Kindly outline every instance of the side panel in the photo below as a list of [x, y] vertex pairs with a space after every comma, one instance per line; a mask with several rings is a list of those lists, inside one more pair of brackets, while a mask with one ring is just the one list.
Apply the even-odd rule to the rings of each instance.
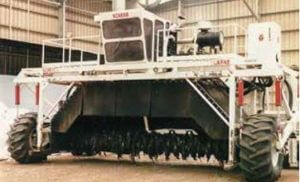
[[110, 116], [114, 116], [115, 114], [116, 102], [116, 90], [115, 83], [113, 82], [104, 82], [98, 84], [94, 83], [90, 83], [85, 85], [84, 88], [84, 100], [83, 115], [97, 115]]
[[142, 116], [149, 115], [150, 110], [151, 92], [151, 82], [141, 81], [139, 82], [126, 82], [116, 83], [115, 88], [116, 86], [116, 106], [115, 115], [118, 116]]
[[189, 115], [188, 111], [189, 111], [191, 92], [191, 90], [189, 86], [183, 81], [172, 81], [174, 82], [166, 81], [162, 81], [158, 82], [153, 82], [152, 85], [151, 109], [151, 113], [148, 114], [152, 117], [185, 117]]
[[[156, 118], [191, 118], [211, 137], [215, 139], [222, 139], [227, 138], [227, 127], [219, 117], [215, 113], [185, 81], [134, 81], [130, 82], [113, 82], [109, 83], [105, 82], [92, 83], [85, 85], [83, 115], [88, 116], [122, 117], [138, 117], [147, 116], [153, 120]], [[206, 88], [211, 96], [217, 100], [226, 112], [228, 109], [228, 96], [226, 90], [227, 89], [211, 86]]]
[[151, 82], [141, 81], [139, 82], [106, 82], [92, 83], [85, 85], [84, 92], [84, 100], [83, 115], [94, 116], [142, 116], [149, 115], [150, 109], [151, 86]]

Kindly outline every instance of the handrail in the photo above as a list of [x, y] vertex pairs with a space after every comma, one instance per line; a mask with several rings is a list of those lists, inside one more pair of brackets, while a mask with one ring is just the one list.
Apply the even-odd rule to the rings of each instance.
[[[99, 65], [100, 63], [100, 53], [102, 48], [101, 45], [101, 38], [103, 38], [99, 35], [92, 35], [88, 36], [82, 36], [66, 38], [51, 39], [45, 40], [43, 41], [42, 54], [42, 66], [50, 65], [54, 65], [52, 63], [45, 63], [45, 54], [46, 50], [45, 47], [47, 46], [51, 46], [62, 49], [63, 56], [61, 61], [60, 63], [56, 63], [55, 65], [60, 64], [62, 65], [60, 66], [67, 66], [71, 64], [72, 60], [72, 55], [73, 51], [80, 51], [80, 64], [85, 65], [86, 61], [83, 61], [83, 53], [89, 53], [97, 55], [97, 61]], [[93, 50], [89, 50], [88, 48], [84, 48], [73, 45], [75, 41], [84, 41], [89, 40], [89, 39], [95, 42], [95, 49]], [[69, 53], [68, 56], [67, 61], [65, 61], [65, 50], [67, 49]], [[98, 38], [98, 41], [96, 41], [95, 40], [95, 38]], [[94, 51], [97, 50], [99, 51]]]
[[[229, 52], [233, 52], [235, 54], [239, 54], [239, 48], [243, 48], [246, 56], [247, 54], [248, 45], [248, 40], [247, 29], [240, 25], [236, 23], [230, 23], [232, 24], [227, 24], [215, 26], [212, 26], [211, 30], [212, 29], [218, 29], [233, 28], [233, 34], [234, 42], [232, 48], [233, 50]], [[159, 54], [159, 47], [161, 46], [159, 41], [160, 39], [159, 35], [163, 34], [164, 35], [163, 39], [164, 44], [163, 46], [163, 50], [166, 50], [167, 45], [165, 39], [168, 39], [168, 36], [171, 30], [169, 29], [159, 29], [161, 30], [157, 30], [156, 41], [157, 39], [156, 51], [157, 49], [157, 60], [162, 61], [166, 60], [166, 57], [170, 57], [165, 54], [164, 53], [161, 57]], [[195, 40], [196, 41], [194, 37], [196, 36], [198, 29], [198, 27], [193, 26], [195, 27], [185, 27], [177, 28], [176, 31], [185, 31], [187, 30], [192, 31], [191, 35], [193, 36], [185, 37], [185, 41], [189, 39], [194, 41], [193, 48], [194, 48], [193, 53], [194, 53], [191, 57], [196, 55], [196, 49], [197, 45], [195, 44]], [[242, 34], [245, 36], [245, 41], [244, 45], [239, 44], [238, 36], [240, 36], [239, 31], [240, 30], [246, 33]], [[228, 37], [225, 34], [225, 38]], [[189, 44], [189, 42], [186, 43]]]

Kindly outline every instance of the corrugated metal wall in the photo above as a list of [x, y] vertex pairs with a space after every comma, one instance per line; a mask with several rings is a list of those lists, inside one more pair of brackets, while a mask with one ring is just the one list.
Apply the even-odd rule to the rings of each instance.
[[[261, 15], [261, 21], [276, 21], [282, 28], [283, 33], [282, 38], [283, 43], [282, 48], [282, 59], [286, 65], [290, 65], [294, 64], [299, 65], [299, 0], [260, 0], [260, 5], [258, 10]], [[209, 20], [218, 25], [236, 23], [247, 28], [248, 24], [256, 22], [256, 19], [252, 16], [250, 12], [242, 1], [243, 0], [204, 0], [200, 1], [192, 0], [183, 0], [184, 5], [184, 9], [183, 11], [188, 22], [192, 23], [199, 20]], [[152, 11], [160, 16], [175, 22], [177, 21], [177, 3], [171, 2], [157, 8]], [[225, 30], [225, 34], [227, 37], [225, 46], [230, 47], [233, 42], [233, 30]], [[245, 44], [245, 39], [244, 35], [240, 30], [238, 40], [240, 44]], [[252, 7], [255, 7], [255, 0], [247, 0]], [[243, 53], [241, 49], [239, 53]]]
[[[61, 33], [61, 29], [59, 21], [60, 9], [60, 4], [55, 0], [0, 0], [0, 74], [17, 74], [21, 68], [28, 67], [35, 67], [41, 65], [41, 58], [42, 50], [40, 45], [42, 44], [43, 40], [58, 38]], [[66, 35], [73, 37], [95, 35], [99, 35], [99, 26], [94, 21], [94, 15], [98, 14], [99, 12], [111, 10], [111, 3], [98, 0], [68, 0], [66, 6], [66, 25], [65, 23]], [[99, 52], [99, 39], [93, 37], [83, 40], [74, 40], [71, 45], [76, 49], [80, 48], [85, 50]], [[54, 60], [55, 56], [51, 55], [50, 54], [51, 60]], [[55, 53], [59, 56], [63, 51]], [[84, 58], [91, 55], [83, 55]], [[48, 46], [54, 46], [54, 44], [50, 45]]]
[[78, 9], [87, 11], [97, 13], [99, 12], [110, 11], [112, 10], [112, 3], [109, 1], [105, 1], [101, 2], [101, 0], [68, 0], [67, 2], [70, 7], [78, 8]]
[[[111, 11], [112, 7], [110, 2], [95, 0], [67, 0], [66, 19], [66, 30], [67, 34], [71, 34], [74, 37], [100, 35], [100, 28], [98, 23], [94, 22], [94, 16], [100, 12]], [[99, 38], [91, 37], [92, 38], [87, 38], [83, 40], [74, 40], [73, 42], [74, 46], [79, 48], [86, 49], [97, 52], [99, 51]]]
[[57, 37], [58, 25], [57, 21], [58, 19], [58, 13], [57, 15], [58, 5], [55, 3], [51, 3], [47, 1], [27, 0], [0, 0], [0, 10], [1, 14], [0, 19], [0, 38], [6, 38], [16, 40], [26, 41], [30, 42], [39, 43], [43, 40]]
[[[0, 0], [0, 38], [4, 38], [9, 39], [25, 41], [35, 43], [41, 43], [42, 40], [56, 38], [58, 37], [59, 25], [58, 19], [59, 13], [59, 3], [53, 0]], [[67, 4], [66, 13], [66, 32], [71, 32], [73, 36], [79, 36], [94, 35], [99, 33], [99, 28], [94, 21], [94, 15], [100, 12], [111, 10], [111, 3], [103, 2], [102, 1], [88, 0], [83, 1], [69, 0]]]

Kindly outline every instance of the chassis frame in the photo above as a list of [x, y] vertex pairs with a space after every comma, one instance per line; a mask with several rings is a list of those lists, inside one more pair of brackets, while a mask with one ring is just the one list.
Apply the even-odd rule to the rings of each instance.
[[[236, 129], [239, 129], [243, 122], [241, 117], [236, 119], [236, 85], [238, 80], [256, 77], [271, 77], [282, 82], [287, 74], [296, 79], [297, 74], [287, 67], [276, 62], [278, 69], [265, 69], [263, 64], [255, 59], [247, 57], [243, 57], [236, 53], [224, 54], [203, 55], [169, 56], [165, 54], [161, 57], [159, 57], [157, 62], [152, 62], [117, 64], [108, 64], [100, 65], [98, 61], [72, 63], [70, 59], [66, 62], [51, 64], [44, 63], [42, 68], [23, 69], [14, 81], [16, 85], [23, 85], [30, 89], [30, 85], [38, 85], [38, 90], [29, 89], [36, 94], [38, 116], [37, 121], [37, 152], [40, 152], [43, 139], [43, 123], [49, 121], [54, 111], [59, 107], [59, 103], [74, 85], [84, 82], [105, 81], [111, 82], [115, 81], [128, 80], [185, 80], [195, 91], [216, 113], [228, 127], [228, 138], [229, 142], [228, 149], [228, 160], [227, 167], [231, 167], [236, 164], [235, 145]], [[193, 81], [205, 78], [220, 78], [229, 87], [229, 110], [228, 119], [222, 117], [221, 111], [213, 105], [210, 101], [195, 85]], [[288, 141], [291, 134], [297, 132], [297, 126], [299, 123], [299, 111], [289, 107], [286, 94], [282, 91], [283, 105], [283, 111], [278, 107], [269, 113], [279, 116], [283, 113], [287, 116], [285, 120], [279, 120], [279, 123], [285, 125], [278, 136], [277, 149], [282, 150]], [[49, 84], [59, 84], [67, 86], [62, 93], [54, 103], [49, 102], [43, 94]], [[257, 112], [256, 104], [257, 96], [255, 91], [253, 98], [253, 104], [254, 112]], [[45, 103], [51, 106], [49, 110], [45, 113]], [[167, 44], [164, 44], [164, 50], [167, 50]], [[44, 60], [45, 50], [43, 47], [43, 60]], [[241, 110], [245, 106], [238, 106]], [[168, 30], [161, 30], [167, 33]], [[234, 45], [234, 50], [236, 50], [236, 45]], [[70, 44], [69, 48], [73, 48]], [[45, 42], [42, 46], [45, 47]]]

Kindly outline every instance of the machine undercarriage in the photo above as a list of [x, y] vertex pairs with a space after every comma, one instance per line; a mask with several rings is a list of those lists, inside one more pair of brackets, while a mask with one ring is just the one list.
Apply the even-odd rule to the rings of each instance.
[[[133, 158], [137, 156], [141, 153], [148, 154], [151, 159], [157, 158], [158, 155], [165, 154], [167, 160], [172, 153], [177, 158], [185, 159], [190, 156], [195, 159], [207, 156], [209, 159], [212, 154], [222, 162], [227, 160], [227, 140], [226, 125], [218, 120], [213, 112], [206, 106], [201, 115], [194, 113], [196, 106], [202, 105], [206, 105], [188, 86], [184, 81], [163, 82], [141, 81], [127, 82], [106, 84], [101, 82], [97, 84], [88, 84], [78, 89], [62, 107], [61, 111], [57, 115], [53, 117], [52, 126], [52, 131], [62, 132], [62, 123], [68, 122], [61, 121], [70, 117], [69, 110], [75, 110], [67, 108], [81, 105], [76, 98], [81, 97], [83, 92], [85, 92], [83, 106], [81, 113], [66, 133], [61, 135], [57, 132], [59, 140], [53, 139], [53, 143], [60, 141], [57, 148], [69, 151], [75, 154], [85, 154], [90, 155], [105, 152], [111, 152], [115, 153], [120, 157], [124, 154], [130, 154]], [[224, 96], [228, 95], [228, 89], [219, 79], [212, 79], [197, 82], [206, 87], [211, 96], [220, 102], [224, 109], [229, 110], [224, 103]], [[97, 100], [101, 101], [109, 95], [110, 101], [96, 103]], [[84, 104], [89, 105], [86, 110]], [[104, 90], [109, 90], [110, 95]], [[211, 121], [210, 125], [204, 124]], [[105, 117], [96, 117], [102, 115]], [[205, 118], [211, 118], [207, 121]], [[97, 96], [93, 94], [97, 92]]]

